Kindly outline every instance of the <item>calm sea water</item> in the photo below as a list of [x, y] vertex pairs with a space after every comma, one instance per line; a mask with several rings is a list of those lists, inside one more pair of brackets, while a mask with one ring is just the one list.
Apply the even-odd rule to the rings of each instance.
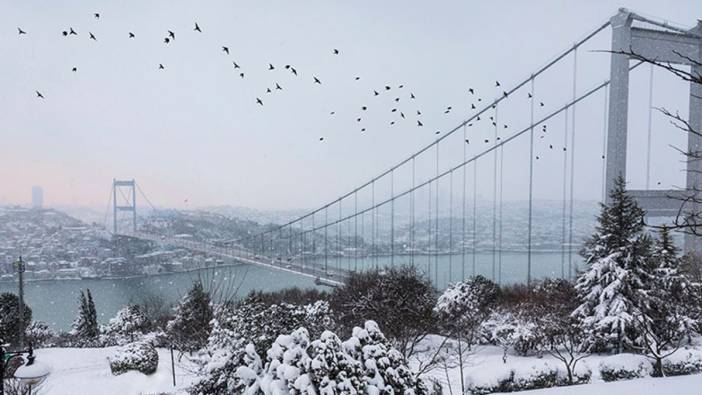
[[[32, 309], [34, 319], [48, 322], [55, 330], [68, 330], [78, 310], [78, 296], [81, 290], [90, 289], [94, 298], [100, 321], [105, 324], [124, 305], [131, 302], [139, 302], [147, 297], [158, 296], [170, 303], [177, 301], [187, 290], [198, 276], [213, 288], [228, 294], [238, 290], [237, 295], [242, 296], [255, 289], [271, 291], [294, 286], [303, 288], [318, 287], [311, 278], [256, 266], [243, 265], [138, 278], [107, 280], [57, 280], [30, 282], [25, 285], [25, 299]], [[504, 252], [495, 256], [490, 252], [475, 253], [475, 266], [472, 253], [466, 254], [465, 259], [462, 255], [407, 256], [368, 258], [347, 257], [336, 259], [330, 258], [325, 261], [327, 265], [359, 270], [411, 263], [424, 272], [430, 271], [432, 281], [442, 290], [448, 283], [460, 281], [464, 275], [480, 274], [493, 278], [493, 261], [495, 280], [505, 284], [527, 281], [527, 254], [520, 252]], [[568, 273], [568, 255], [562, 256], [562, 252], [532, 252], [532, 278], [559, 277]], [[17, 283], [1, 282], [0, 292], [17, 292]], [[573, 253], [571, 263], [573, 270], [582, 263], [580, 257]], [[324, 265], [325, 259], [315, 259], [316, 264]]]

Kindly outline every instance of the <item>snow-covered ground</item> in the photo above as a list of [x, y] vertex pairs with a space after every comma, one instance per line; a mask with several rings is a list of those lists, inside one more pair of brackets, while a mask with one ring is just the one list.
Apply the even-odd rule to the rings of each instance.
[[[114, 353], [115, 347], [102, 348], [56, 348], [36, 350], [37, 360], [50, 365], [51, 372], [38, 394], [65, 395], [80, 395], [85, 394], [100, 395], [165, 394], [186, 394], [185, 390], [194, 380], [194, 366], [184, 358], [178, 363], [176, 354], [176, 387], [172, 383], [170, 356], [168, 349], [159, 349], [159, 365], [156, 373], [148, 376], [138, 372], [130, 372], [117, 376], [111, 374], [107, 358]], [[623, 354], [612, 356], [590, 356], [580, 363], [593, 371], [593, 383], [566, 387], [560, 387], [524, 392], [529, 394], [560, 395], [630, 395], [679, 395], [700, 393], [702, 386], [702, 375], [696, 375], [660, 378], [646, 378], [608, 383], [602, 382], [597, 373], [597, 367], [603, 361], [621, 364], [631, 364], [646, 358], [638, 355]], [[502, 351], [499, 347], [489, 346], [480, 346], [474, 354], [468, 357], [465, 370], [466, 374], [485, 379], [509, 368], [515, 368], [522, 371], [529, 370], [533, 365], [554, 364], [560, 363], [547, 355], [540, 358], [509, 355], [505, 365], [502, 360]], [[429, 374], [444, 384], [445, 393], [460, 394], [460, 371], [456, 366], [445, 370], [441, 367], [434, 370]], [[440, 341], [437, 336], [431, 342]], [[452, 386], [450, 392], [448, 385], [449, 380]]]
[[148, 376], [138, 372], [130, 372], [117, 376], [112, 375], [107, 358], [114, 354], [115, 346], [106, 348], [56, 348], [35, 350], [36, 360], [49, 365], [52, 372], [41, 386], [39, 394], [56, 395], [125, 395], [148, 394], [185, 394], [184, 389], [190, 385], [194, 377], [192, 365], [188, 364], [184, 357], [179, 364], [176, 353], [176, 387], [173, 386], [169, 349], [158, 349], [159, 357], [159, 363], [157, 371], [153, 374]]

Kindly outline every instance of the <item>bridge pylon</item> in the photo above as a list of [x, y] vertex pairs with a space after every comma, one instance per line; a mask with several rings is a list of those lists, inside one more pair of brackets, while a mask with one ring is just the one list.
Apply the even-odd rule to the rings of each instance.
[[131, 212], [132, 226], [132, 233], [135, 234], [137, 230], [137, 226], [136, 187], [135, 179], [129, 180], [121, 180], [113, 179], [112, 195], [113, 207], [113, 234], [118, 234], [118, 212]]

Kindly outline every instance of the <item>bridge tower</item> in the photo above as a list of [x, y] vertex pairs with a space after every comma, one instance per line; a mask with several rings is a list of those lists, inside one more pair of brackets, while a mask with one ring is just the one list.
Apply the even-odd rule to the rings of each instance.
[[113, 194], [112, 198], [113, 204], [113, 234], [118, 234], [118, 212], [122, 211], [131, 212], [132, 214], [132, 229], [133, 233], [136, 233], [137, 227], [137, 221], [136, 217], [137, 213], [136, 208], [136, 187], [135, 180], [121, 180], [113, 179], [113, 185], [112, 190]]
[[[646, 58], [677, 65], [692, 66], [692, 72], [702, 74], [702, 67], [691, 62], [686, 57], [697, 60], [702, 59], [702, 20], [693, 29], [686, 31], [658, 22], [647, 19], [625, 9], [620, 9], [618, 13], [611, 18], [612, 36], [612, 52], [633, 52]], [[613, 53], [611, 57], [606, 166], [606, 191], [611, 190], [617, 177], [621, 175], [626, 178], [626, 160], [629, 84], [630, 56]], [[629, 190], [650, 217], [676, 217], [683, 202], [675, 197], [680, 197], [683, 191], [677, 190]], [[691, 82], [689, 94], [689, 123], [694, 130], [702, 130], [702, 86]], [[687, 161], [686, 190], [691, 191], [702, 186], [702, 161]], [[685, 235], [685, 251], [702, 252], [702, 238]], [[689, 152], [702, 152], [702, 137], [688, 132], [687, 148]], [[660, 28], [650, 29], [632, 26], [635, 20]], [[701, 209], [690, 203], [690, 207], [685, 207], [685, 211]], [[609, 201], [608, 194], [605, 201]]]

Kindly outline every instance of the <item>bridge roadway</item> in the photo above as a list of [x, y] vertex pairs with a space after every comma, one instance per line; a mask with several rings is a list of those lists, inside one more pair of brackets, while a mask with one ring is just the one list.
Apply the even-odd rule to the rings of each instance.
[[272, 257], [257, 255], [248, 250], [240, 248], [217, 246], [209, 243], [184, 239], [176, 237], [155, 235], [141, 232], [134, 233], [119, 233], [120, 236], [132, 237], [153, 242], [163, 246], [178, 247], [205, 254], [209, 254], [236, 261], [245, 264], [250, 264], [303, 276], [313, 278], [317, 284], [335, 287], [343, 285], [351, 272], [341, 268], [329, 267], [325, 270], [323, 265], [305, 263], [295, 258]]

